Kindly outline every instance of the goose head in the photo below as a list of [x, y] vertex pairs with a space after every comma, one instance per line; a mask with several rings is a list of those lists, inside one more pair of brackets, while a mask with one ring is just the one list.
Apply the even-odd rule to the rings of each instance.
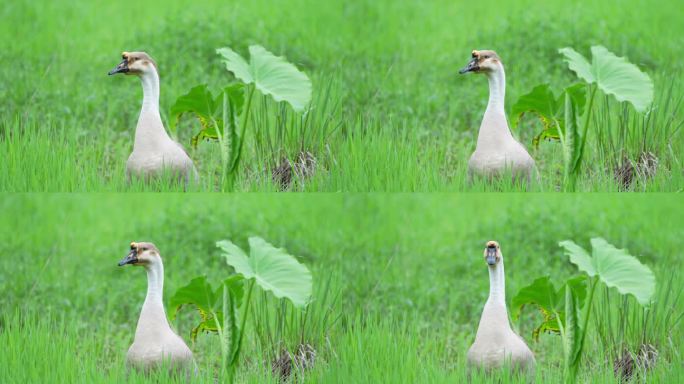
[[146, 266], [157, 263], [161, 260], [158, 249], [154, 244], [147, 242], [132, 242], [130, 245], [130, 250], [126, 257], [119, 262], [117, 266], [124, 266], [128, 264], [136, 266]]
[[499, 244], [495, 241], [488, 241], [485, 248], [484, 253], [484, 258], [486, 262], [489, 267], [493, 267], [500, 263], [503, 257], [500, 248]]
[[114, 75], [120, 73], [127, 75], [134, 75], [141, 76], [156, 71], [156, 63], [146, 52], [122, 52], [122, 60], [115, 68], [108, 72], [108, 75]]
[[478, 73], [487, 73], [499, 71], [502, 67], [502, 63], [497, 53], [491, 50], [472, 50], [471, 59], [466, 66], [459, 71], [460, 74], [464, 74], [469, 72]]

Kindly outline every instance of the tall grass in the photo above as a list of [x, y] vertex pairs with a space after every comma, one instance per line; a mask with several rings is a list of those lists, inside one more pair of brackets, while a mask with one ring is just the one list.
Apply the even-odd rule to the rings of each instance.
[[[612, 363], [625, 347], [631, 351], [644, 341], [655, 346], [660, 353], [656, 365], [638, 380], [653, 382], [675, 382], [684, 376], [681, 363], [682, 278], [672, 271], [681, 269], [678, 220], [684, 213], [677, 195], [644, 195], [578, 194], [574, 195], [498, 194], [435, 195], [431, 194], [240, 194], [220, 195], [194, 194], [4, 195], [0, 202], [0, 307], [7, 309], [0, 314], [0, 382], [144, 382], [144, 377], [127, 376], [124, 359], [132, 338], [147, 284], [142, 270], [120, 270], [116, 265], [132, 239], [155, 241], [164, 259], [166, 296], [195, 276], [205, 274], [213, 282], [225, 276], [225, 265], [215, 249], [215, 239], [230, 238], [242, 243], [250, 235], [259, 235], [297, 255], [311, 268], [315, 281], [312, 307], [300, 313], [272, 299], [257, 298], [247, 324], [244, 354], [236, 377], [239, 382], [278, 382], [272, 371], [274, 357], [304, 341], [316, 349], [315, 367], [297, 374], [297, 382], [392, 382], [400, 379], [439, 383], [466, 382], [468, 377], [465, 352], [471, 344], [488, 290], [487, 272], [481, 258], [481, 248], [487, 240], [497, 239], [505, 250], [508, 298], [539, 275], [563, 280], [575, 272], [557, 246], [558, 239], [571, 238], [580, 241], [599, 235], [635, 254], [655, 271], [659, 285], [653, 306], [643, 310], [629, 302], [616, 301], [613, 292], [597, 294], [595, 319], [586, 346], [590, 360], [586, 361], [580, 382], [616, 382]], [[516, 326], [537, 357], [536, 382], [560, 382], [561, 346], [557, 336], [542, 335], [538, 343], [530, 340], [534, 319], [524, 316]], [[213, 382], [220, 371], [220, 345], [217, 337], [200, 336], [192, 347], [199, 370], [198, 382]], [[174, 320], [174, 327], [187, 342], [196, 314], [187, 311]], [[527, 382], [523, 379], [497, 373], [481, 381]]]
[[[1, 32], [23, 37], [0, 42], [0, 147], [0, 163], [11, 165], [0, 170], [0, 191], [176, 191], [177, 185], [126, 185], [123, 168], [131, 149], [136, 118], [140, 105], [140, 86], [134, 77], [106, 77], [122, 50], [146, 50], [159, 62], [161, 81], [161, 107], [163, 120], [175, 99], [196, 84], [207, 83], [215, 91], [231, 79], [213, 50], [228, 45], [242, 52], [250, 43], [259, 43], [296, 64], [313, 79], [315, 97], [311, 112], [297, 116], [268, 103], [260, 105], [250, 124], [242, 169], [236, 179], [238, 191], [278, 191], [271, 174], [284, 158], [292, 160], [302, 150], [309, 151], [317, 161], [315, 177], [296, 181], [292, 191], [556, 191], [559, 184], [560, 148], [551, 142], [532, 152], [540, 171], [540, 183], [531, 188], [468, 183], [466, 166], [487, 100], [487, 83], [480, 76], [459, 77], [456, 72], [473, 48], [496, 48], [507, 68], [507, 105], [539, 83], [548, 82], [557, 88], [573, 79], [556, 50], [569, 45], [581, 50], [597, 42], [637, 63], [656, 80], [657, 108], [644, 118], [608, 104], [597, 117], [597, 126], [611, 126], [588, 137], [590, 157], [578, 185], [584, 191], [612, 191], [622, 189], [611, 173], [624, 154], [631, 160], [646, 148], [657, 156], [660, 165], [654, 177], [637, 181], [632, 191], [679, 191], [684, 184], [680, 154], [684, 146], [680, 127], [683, 120], [678, 101], [683, 97], [681, 83], [666, 81], [681, 73], [681, 64], [671, 56], [679, 48], [677, 6], [670, 0], [646, 4], [637, 0], [572, 3], [519, 1], [500, 4], [494, 2], [400, 1], [332, 1], [321, 4], [309, 0], [236, 2], [208, 1], [188, 7], [179, 2], [135, 4], [135, 26], [130, 23], [133, 8], [123, 3], [75, 1], [63, 6], [19, 0], [3, 8]], [[196, 149], [190, 149], [190, 139], [199, 128], [188, 120], [172, 133], [189, 151], [200, 172], [201, 180], [195, 191], [219, 191], [220, 155], [214, 143], [203, 143]], [[514, 134], [530, 149], [533, 132], [526, 127]], [[548, 21], [547, 14], [562, 14], [567, 22]], [[624, 20], [630, 20], [630, 29], [625, 31]], [[486, 13], [488, 23], [478, 22]], [[74, 18], [88, 23], [70, 23]], [[544, 28], [543, 38], [536, 32]]]

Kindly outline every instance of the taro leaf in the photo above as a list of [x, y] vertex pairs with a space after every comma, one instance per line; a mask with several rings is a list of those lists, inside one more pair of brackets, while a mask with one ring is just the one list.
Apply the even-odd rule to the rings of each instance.
[[205, 83], [192, 88], [188, 93], [179, 97], [171, 108], [171, 114], [176, 117], [171, 120], [177, 124], [183, 114], [194, 114], [199, 121], [201, 126], [200, 131], [191, 139], [191, 145], [195, 148], [200, 140], [205, 139], [209, 139], [216, 138], [216, 126], [220, 127], [223, 125], [220, 117], [216, 115], [217, 104], [212, 94]]
[[[218, 331], [218, 325], [225, 327], [223, 323], [224, 317], [221, 308], [222, 304], [223, 286], [227, 287], [230, 301], [239, 307], [242, 299], [242, 276], [232, 276], [225, 280], [215, 291], [204, 275], [193, 279], [185, 286], [178, 289], [174, 294], [169, 301], [169, 306], [174, 308], [171, 317], [173, 319], [183, 306], [189, 305], [195, 307], [199, 312], [201, 320], [191, 331], [191, 339], [194, 342], [200, 332], [214, 332]], [[233, 317], [236, 313], [230, 312]]]
[[513, 116], [513, 127], [517, 126], [525, 113], [534, 113], [540, 120], [542, 124], [542, 131], [535, 136], [532, 143], [534, 147], [538, 147], [540, 142], [547, 139], [559, 140], [565, 132], [565, 117], [564, 113], [565, 105], [565, 94], [570, 95], [574, 104], [576, 115], [581, 116], [584, 110], [586, 98], [586, 86], [581, 83], [576, 83], [564, 89], [560, 96], [557, 99], [552, 89], [548, 84], [542, 84], [535, 87], [528, 93], [520, 97], [513, 106], [511, 111]]
[[584, 80], [588, 83], [594, 83], [596, 80], [593, 70], [592, 65], [587, 61], [585, 57], [569, 47], [559, 49], [559, 53], [563, 54], [567, 63], [569, 68], [579, 77]]
[[578, 302], [583, 303], [586, 296], [585, 278], [581, 276], [577, 276], [567, 280], [559, 290], [556, 290], [553, 284], [548, 276], [536, 279], [532, 284], [521, 289], [511, 302], [512, 312], [512, 317], [515, 319], [519, 318], [521, 311], [525, 305], [535, 305], [542, 315], [543, 319], [541, 323], [533, 330], [533, 339], [538, 340], [541, 333], [560, 333], [560, 328], [557, 320], [560, 316], [561, 325], [565, 324], [564, 291], [567, 287], [571, 287], [576, 294]]
[[249, 64], [238, 54], [229, 48], [219, 48], [216, 52], [223, 57], [227, 70], [233, 73], [235, 77], [247, 84], [254, 83], [256, 88], [265, 95], [271, 95], [276, 102], [284, 101], [290, 104], [295, 111], [302, 111], [311, 99], [311, 82], [307, 76], [283, 58], [275, 55], [258, 45], [250, 45], [249, 50], [251, 56]]
[[609, 287], [614, 287], [623, 295], [630, 294], [634, 296], [641, 305], [648, 305], [655, 291], [655, 277], [650, 269], [638, 261], [635, 257], [628, 254], [626, 250], [616, 248], [605, 240], [601, 238], [591, 238], [592, 257], [585, 250], [571, 241], [567, 240], [559, 243], [560, 246], [565, 248], [565, 252], [569, 257], [571, 262], [591, 277], [596, 276]]
[[195, 148], [201, 140], [211, 139], [216, 140], [219, 134], [223, 134], [224, 126], [224, 118], [223, 114], [224, 98], [227, 96], [228, 127], [232, 135], [237, 123], [237, 119], [242, 112], [244, 101], [244, 85], [237, 83], [224, 88], [215, 98], [206, 85], [200, 85], [193, 88], [186, 94], [179, 97], [171, 108], [171, 114], [175, 116], [176, 124], [183, 114], [191, 113], [195, 115], [200, 122], [201, 126], [200, 131], [192, 138], [191, 143]]
[[241, 274], [247, 279], [254, 279], [259, 286], [266, 291], [270, 291], [278, 298], [287, 298], [297, 307], [304, 307], [310, 299], [312, 288], [312, 279], [311, 274], [307, 267], [300, 263], [292, 256], [288, 254], [282, 249], [276, 248], [259, 237], [249, 237], [250, 254], [248, 258], [243, 250], [228, 240], [218, 241], [217, 245], [222, 251], [228, 265], [232, 266], [237, 273]]
[[591, 240], [594, 265], [598, 273], [600, 280], [604, 282], [608, 287], [614, 287], [623, 295], [630, 294], [634, 296], [641, 305], [646, 305], [650, 302], [655, 291], [655, 277], [651, 270], [632, 255], [628, 254], [626, 250], [617, 248], [602, 238], [592, 238]]
[[563, 241], [559, 242], [560, 247], [564, 248], [566, 254], [571, 262], [576, 265], [582, 271], [586, 273], [591, 277], [594, 277], [597, 273], [593, 263], [593, 260], [589, 254], [581, 247], [572, 241], [568, 240]]
[[559, 106], [556, 97], [548, 84], [541, 84], [534, 88], [528, 93], [519, 97], [515, 104], [511, 107], [511, 112], [513, 116], [513, 127], [517, 126], [524, 113], [531, 112], [537, 114], [544, 124], [544, 129], [548, 129], [553, 125], [553, 120], [557, 113]]
[[653, 100], [653, 83], [649, 76], [643, 72], [635, 65], [627, 61], [626, 58], [617, 56], [602, 46], [592, 46], [591, 50], [592, 52], [593, 63], [592, 68], [594, 72], [598, 86], [604, 93], [615, 96], [616, 99], [621, 102], [626, 101], [630, 102], [638, 112], [645, 112]]
[[570, 48], [564, 48], [558, 51], [564, 55], [569, 66], [579, 77], [590, 83], [595, 83], [605, 93], [613, 96], [620, 102], [626, 101], [632, 104], [637, 111], [644, 113], [653, 101], [653, 83], [649, 76], [643, 72], [635, 65], [629, 62], [623, 57], [617, 56], [602, 46], [591, 46], [592, 60], [591, 64], [580, 54]]
[[224, 58], [224, 62], [228, 71], [233, 73], [235, 77], [246, 84], [250, 84], [254, 82], [254, 80], [250, 66], [240, 55], [228, 47], [216, 49], [216, 53], [220, 55]]

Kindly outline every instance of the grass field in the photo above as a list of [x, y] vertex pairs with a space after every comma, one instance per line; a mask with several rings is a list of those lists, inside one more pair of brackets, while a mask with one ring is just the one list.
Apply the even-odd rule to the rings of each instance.
[[[505, 191], [526, 189], [509, 183], [467, 184], [466, 162], [472, 152], [488, 91], [484, 77], [457, 75], [473, 49], [496, 49], [507, 69], [507, 107], [537, 84], [549, 82], [557, 91], [576, 80], [556, 51], [568, 45], [587, 55], [589, 46], [599, 43], [636, 64], [654, 79], [656, 97], [653, 111], [643, 118], [613, 101], [599, 100], [577, 189], [588, 191], [620, 191], [613, 171], [626, 161], [637, 162], [642, 153], [651, 152], [659, 161], [653, 178], [637, 177], [628, 191], [682, 191], [684, 181], [681, 153], [684, 148], [682, 62], [677, 55], [684, 43], [684, 12], [678, 2], [670, 0], [504, 2], [355, 0], [351, 1], [204, 1], [198, 4], [176, 1], [117, 2], [107, 1], [14, 1], [0, 5], [2, 40], [0, 54], [0, 191], [123, 191], [179, 189], [162, 182], [145, 185], [124, 183], [125, 162], [130, 152], [141, 99], [139, 80], [105, 75], [119, 61], [120, 51], [146, 50], [159, 62], [162, 88], [161, 110], [169, 128], [168, 112], [175, 99], [197, 84], [207, 83], [216, 91], [231, 80], [213, 50], [226, 45], [244, 53], [248, 44], [259, 44], [297, 64], [314, 82], [314, 99], [307, 119], [262, 101], [247, 130], [247, 148], [235, 187], [241, 191], [276, 191], [270, 174], [284, 156], [293, 160], [302, 149], [313, 153], [318, 163], [316, 175], [291, 189], [309, 191]], [[535, 157], [541, 177], [529, 190], [552, 191], [560, 190], [562, 161], [558, 143], [544, 142], [535, 150], [530, 143], [540, 127], [530, 120], [514, 132]], [[204, 143], [191, 150], [190, 141], [199, 125], [184, 119], [173, 134], [188, 149], [199, 170], [202, 182], [193, 190], [218, 191], [219, 154], [214, 143]]]
[[[271, 374], [271, 361], [281, 348], [292, 348], [303, 339], [317, 350], [316, 366], [298, 378], [300, 382], [341, 383], [450, 383], [467, 381], [465, 352], [473, 340], [489, 283], [481, 252], [486, 240], [498, 239], [506, 258], [507, 300], [538, 276], [549, 275], [558, 282], [576, 272], [556, 243], [569, 238], [586, 247], [591, 236], [602, 236], [620, 248], [626, 248], [656, 273], [658, 290], [650, 310], [641, 310], [632, 299], [623, 300], [614, 292], [599, 291], [579, 382], [603, 383], [616, 382], [612, 361], [625, 348], [633, 353], [642, 342], [654, 345], [659, 354], [654, 368], [631, 382], [674, 383], [684, 380], [681, 351], [684, 308], [681, 247], [683, 207], [675, 195], [570, 195], [423, 195], [331, 195], [327, 194], [275, 196], [271, 194], [191, 195], [96, 194], [44, 195], [5, 195], [0, 203], [0, 346], [0, 383], [81, 383], [146, 381], [143, 376], [126, 376], [123, 359], [132, 339], [146, 287], [144, 272], [136, 268], [120, 268], [115, 265], [125, 254], [130, 241], [152, 240], [160, 249], [166, 268], [165, 299], [194, 276], [205, 274], [214, 282], [230, 273], [213, 244], [219, 239], [229, 239], [244, 247], [248, 236], [258, 235], [298, 256], [314, 273], [314, 295], [303, 326], [302, 314], [257, 294], [257, 304], [247, 323], [248, 340], [238, 373], [238, 382], [278, 382]], [[515, 326], [535, 352], [537, 361], [536, 382], [553, 383], [562, 381], [562, 351], [560, 337], [544, 334], [537, 343], [531, 340], [532, 327], [540, 317], [529, 309]], [[202, 335], [192, 347], [199, 367], [199, 382], [213, 382], [218, 372], [219, 346], [215, 336]], [[195, 315], [186, 311], [173, 324], [186, 341]], [[496, 374], [488, 380], [500, 383], [526, 381]]]

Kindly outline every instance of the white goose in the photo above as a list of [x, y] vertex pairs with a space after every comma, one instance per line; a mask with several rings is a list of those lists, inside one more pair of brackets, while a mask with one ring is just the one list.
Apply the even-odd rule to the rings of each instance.
[[490, 284], [490, 290], [489, 297], [484, 307], [475, 339], [467, 354], [469, 365], [486, 370], [502, 367], [507, 360], [514, 369], [526, 369], [533, 370], [536, 364], [534, 356], [523, 339], [511, 329], [508, 317], [505, 299], [505, 285], [503, 256], [498, 243], [490, 240], [485, 247], [484, 256], [489, 268]]
[[118, 263], [119, 267], [129, 264], [136, 266], [143, 266], [147, 272], [148, 286], [147, 295], [143, 304], [137, 326], [134, 341], [127, 353], [127, 365], [145, 371], [156, 368], [165, 364], [175, 371], [184, 370], [192, 366], [193, 354], [182, 339], [171, 329], [166, 316], [162, 299], [163, 293], [164, 270], [162, 260], [158, 250], [154, 244], [142, 242], [130, 244], [130, 251], [126, 257]]
[[521, 177], [529, 182], [535, 163], [525, 148], [512, 135], [508, 125], [504, 108], [506, 80], [504, 68], [500, 59], [494, 51], [486, 50], [479, 51], [473, 50], [471, 61], [458, 73], [482, 73], [486, 75], [489, 81], [489, 101], [481, 123], [475, 151], [470, 158], [468, 163], [469, 175], [475, 174], [489, 177], [496, 176], [508, 171], [515, 177]]
[[133, 151], [127, 160], [127, 177], [135, 176], [148, 179], [166, 171], [183, 178], [186, 183], [192, 180], [196, 182], [197, 174], [193, 163], [180, 144], [171, 139], [164, 128], [159, 111], [159, 79], [156, 62], [145, 52], [122, 52], [123, 61], [107, 74], [112, 75], [119, 73], [138, 76], [142, 80], [143, 94], [142, 106], [136, 129]]

